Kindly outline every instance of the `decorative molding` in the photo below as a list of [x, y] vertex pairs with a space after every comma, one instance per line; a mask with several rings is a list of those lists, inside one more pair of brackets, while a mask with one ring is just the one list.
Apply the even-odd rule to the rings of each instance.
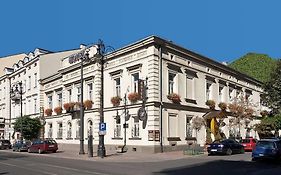
[[180, 66], [168, 63], [167, 62], [167, 67], [171, 70], [173, 70], [177, 72], [182, 73], [181, 68]]
[[192, 99], [185, 98], [185, 101], [188, 103], [197, 104], [196, 100]]
[[125, 68], [129, 71], [136, 70], [136, 69], [140, 69], [142, 66], [141, 62], [140, 64], [135, 65], [127, 67]]
[[180, 137], [167, 137], [167, 140], [170, 141], [181, 141]]

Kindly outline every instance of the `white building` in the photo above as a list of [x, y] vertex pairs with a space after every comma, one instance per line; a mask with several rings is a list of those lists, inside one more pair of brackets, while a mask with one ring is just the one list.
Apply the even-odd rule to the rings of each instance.
[[43, 49], [38, 48], [31, 52], [27, 55], [24, 54], [12, 64], [5, 66], [4, 73], [1, 77], [0, 85], [1, 97], [1, 103], [0, 114], [5, 118], [4, 135], [5, 139], [13, 139], [11, 138], [19, 139], [21, 133], [14, 132], [12, 123], [14, 123], [16, 118], [21, 116], [21, 108], [20, 103], [15, 103], [11, 98], [10, 94], [11, 88], [15, 88], [16, 84], [17, 86], [20, 81], [22, 84], [22, 116], [27, 115], [33, 117], [40, 117], [40, 107], [43, 107], [43, 98], [41, 97], [43, 93], [42, 88], [40, 84], [40, 80], [49, 76], [57, 72], [60, 67], [60, 58], [70, 55], [74, 53], [79, 49], [54, 53]]
[[[206, 132], [204, 126], [197, 132], [192, 127], [192, 119], [197, 116], [202, 117], [211, 110], [204, 104], [208, 100], [213, 100], [217, 103], [222, 102], [228, 103], [237, 96], [243, 94], [255, 105], [255, 115], [258, 115], [261, 108], [260, 104], [261, 82], [238, 72], [222, 64], [155, 36], [151, 36], [110, 53], [105, 56], [106, 63], [104, 69], [104, 114], [107, 125], [107, 132], [105, 136], [105, 146], [109, 149], [124, 145], [125, 137], [127, 146], [131, 151], [139, 151], [160, 152], [161, 146], [165, 150], [179, 149], [187, 144], [188, 138], [196, 137], [197, 143], [203, 145], [206, 139]], [[79, 145], [79, 113], [75, 112], [68, 113], [64, 108], [61, 114], [54, 112], [55, 108], [71, 102], [78, 102], [81, 97], [80, 74], [80, 60], [75, 59], [75, 55], [69, 56], [56, 55], [61, 60], [60, 69], [52, 75], [41, 78], [42, 92], [42, 99], [44, 103], [44, 109], [51, 109], [51, 113], [46, 116], [45, 137], [56, 139], [59, 143]], [[100, 94], [101, 80], [100, 64], [94, 62], [84, 63], [84, 86], [83, 91], [85, 100], [93, 101], [93, 106], [85, 111], [84, 130], [85, 144], [87, 141], [87, 134], [92, 133], [94, 137], [94, 144], [98, 145]], [[145, 104], [147, 119], [141, 120], [137, 113], [142, 104], [140, 100], [134, 103], [124, 99], [126, 93], [127, 98], [131, 92], [137, 92], [139, 84], [138, 79], [147, 80], [147, 100]], [[181, 103], [173, 103], [166, 96], [173, 93], [180, 95]], [[110, 99], [116, 96], [123, 98], [119, 106], [113, 106]], [[229, 118], [225, 118], [224, 135], [229, 136]], [[128, 129], [122, 128], [127, 116]], [[246, 129], [241, 128], [242, 137], [246, 137]], [[251, 136], [255, 136], [254, 130], [249, 130], [247, 134]], [[128, 115], [124, 115], [125, 107]], [[255, 121], [250, 124], [254, 125]]]

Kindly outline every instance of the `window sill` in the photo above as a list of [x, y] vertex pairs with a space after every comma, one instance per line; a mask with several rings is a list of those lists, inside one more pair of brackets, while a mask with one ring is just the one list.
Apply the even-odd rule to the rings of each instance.
[[192, 99], [185, 98], [185, 101], [188, 103], [197, 104], [196, 100]]
[[62, 140], [62, 138], [56, 138], [56, 140]]
[[112, 138], [112, 140], [123, 140], [123, 138], [119, 137], [116, 137]]
[[75, 138], [75, 140], [80, 140], [80, 138]]
[[73, 140], [73, 138], [66, 138], [66, 140]]
[[170, 141], [181, 141], [180, 137], [168, 137], [167, 140]]
[[185, 140], [188, 141], [196, 141], [197, 140], [196, 137], [186, 137]]
[[142, 140], [142, 138], [138, 137], [131, 137], [133, 138], [129, 138], [129, 140]]

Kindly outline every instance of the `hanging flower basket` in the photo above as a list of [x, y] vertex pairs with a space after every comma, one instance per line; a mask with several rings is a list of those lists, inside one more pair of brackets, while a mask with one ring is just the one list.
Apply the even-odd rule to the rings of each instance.
[[210, 109], [213, 110], [215, 109], [216, 102], [213, 100], [207, 100], [205, 104], [208, 106], [209, 106]]
[[138, 93], [134, 92], [128, 94], [128, 99], [129, 99], [131, 103], [135, 103], [140, 99], [140, 95]]
[[64, 103], [63, 106], [66, 111], [66, 112], [70, 112], [73, 111], [75, 103], [74, 102], [70, 102], [68, 103]]
[[120, 105], [120, 101], [123, 100], [118, 96], [113, 97], [111, 98], [111, 102], [113, 105], [115, 107]]
[[91, 109], [93, 105], [93, 101], [91, 100], [85, 100], [84, 103], [84, 107], [87, 109]]
[[180, 96], [178, 94], [174, 93], [167, 95], [167, 98], [174, 103], [179, 104], [181, 101]]
[[219, 108], [223, 111], [225, 111], [227, 108], [227, 104], [223, 102], [222, 102], [218, 104]]
[[45, 113], [47, 116], [51, 116], [53, 111], [51, 110], [53, 109], [48, 108], [46, 110], [45, 108]]
[[62, 114], [62, 110], [63, 110], [61, 106], [57, 106], [59, 107], [54, 108], [54, 112], [58, 115]]

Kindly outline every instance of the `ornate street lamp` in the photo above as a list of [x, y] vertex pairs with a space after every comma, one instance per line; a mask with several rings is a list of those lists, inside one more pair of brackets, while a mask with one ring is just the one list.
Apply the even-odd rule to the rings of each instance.
[[22, 116], [23, 116], [22, 105], [22, 97], [23, 91], [22, 82], [18, 82], [12, 86], [11, 89], [10, 93], [11, 97], [11, 98], [16, 104], [20, 103], [20, 134], [21, 132], [20, 138], [21, 142], [23, 140], [23, 136], [22, 138], [23, 133]]

